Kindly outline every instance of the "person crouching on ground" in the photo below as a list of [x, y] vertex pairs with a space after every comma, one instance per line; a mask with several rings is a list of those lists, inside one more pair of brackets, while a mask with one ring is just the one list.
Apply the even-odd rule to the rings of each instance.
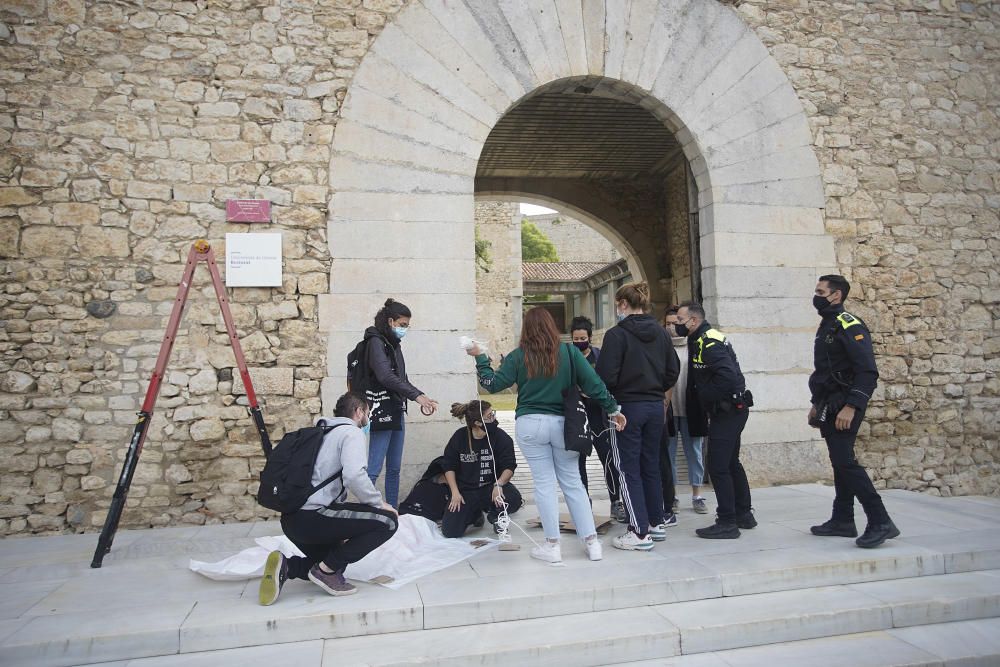
[[[306, 556], [285, 558], [279, 550], [269, 553], [259, 591], [259, 602], [265, 606], [275, 603], [287, 578], [308, 579], [331, 595], [342, 596], [357, 593], [356, 587], [346, 581], [344, 573], [348, 564], [356, 562], [391, 538], [398, 528], [398, 514], [392, 506], [384, 502], [368, 475], [366, 434], [369, 428], [370, 408], [362, 396], [349, 392], [337, 399], [333, 419], [320, 419], [318, 424], [334, 427], [325, 437], [313, 468], [312, 484], [316, 486], [342, 469], [342, 475], [311, 495], [299, 511], [281, 515], [281, 525], [284, 533]], [[358, 499], [357, 503], [346, 502], [348, 490]]]
[[516, 512], [523, 504], [521, 494], [510, 481], [517, 465], [513, 441], [497, 424], [496, 416], [489, 403], [477, 399], [466, 403], [456, 403], [451, 406], [451, 413], [454, 417], [466, 421], [466, 426], [457, 430], [448, 442], [443, 455], [444, 475], [450, 490], [450, 500], [442, 522], [442, 534], [449, 538], [461, 537], [470, 525], [482, 525], [483, 511], [498, 533], [496, 522], [505, 502], [509, 514]]

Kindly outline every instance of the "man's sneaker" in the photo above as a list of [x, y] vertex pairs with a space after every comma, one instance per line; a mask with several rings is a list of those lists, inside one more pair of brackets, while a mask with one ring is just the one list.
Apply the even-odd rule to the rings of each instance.
[[672, 512], [676, 513], [678, 511], [679, 507], [679, 500], [675, 497], [672, 502], [672, 507], [671, 505]]
[[869, 523], [864, 532], [856, 541], [857, 546], [863, 548], [874, 548], [884, 543], [885, 541], [899, 536], [900, 532], [891, 520], [887, 519], [886, 522], [875, 524]]
[[692, 502], [693, 510], [694, 508], [695, 513], [702, 514], [707, 514], [708, 510], [705, 499], [701, 497], [695, 497]]
[[751, 510], [741, 515], [738, 515], [736, 519], [736, 524], [739, 529], [754, 529], [758, 524]]
[[673, 527], [678, 524], [678, 518], [676, 513], [671, 512], [665, 516], [664, 521], [662, 525], [666, 528]]
[[281, 590], [288, 577], [288, 562], [280, 551], [272, 551], [268, 556], [265, 566], [264, 573], [259, 588], [259, 603], [266, 606], [272, 604], [277, 600]]
[[622, 501], [619, 501], [612, 503], [611, 510], [612, 519], [619, 523], [628, 523], [627, 515]]
[[550, 563], [562, 563], [560, 543], [552, 543], [547, 540], [540, 545], [533, 548], [530, 553], [531, 557], [543, 561]]
[[331, 595], [336, 596], [344, 596], [353, 594], [357, 592], [357, 588], [346, 581], [342, 571], [329, 573], [325, 572], [316, 564], [308, 571], [308, 578]]
[[740, 537], [740, 531], [736, 524], [720, 523], [716, 523], [712, 525], [704, 528], [696, 529], [697, 536], [706, 539], [736, 539]]
[[812, 534], [818, 536], [829, 536], [848, 537], [853, 538], [858, 536], [857, 530], [854, 521], [838, 521], [831, 519], [824, 523], [810, 528]]
[[590, 561], [600, 561], [603, 557], [603, 550], [601, 541], [598, 539], [597, 535], [593, 535], [590, 539], [584, 540], [584, 548]]
[[623, 550], [649, 551], [654, 548], [654, 543], [649, 535], [643, 538], [640, 537], [630, 530], [624, 534], [613, 539], [613, 547]]

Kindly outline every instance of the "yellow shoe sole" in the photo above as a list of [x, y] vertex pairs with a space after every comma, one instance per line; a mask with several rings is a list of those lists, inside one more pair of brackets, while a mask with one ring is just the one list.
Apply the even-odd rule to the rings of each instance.
[[260, 583], [259, 592], [259, 603], [265, 606], [272, 605], [277, 599], [280, 591], [279, 580], [279, 570], [282, 559], [282, 555], [280, 551], [272, 551], [268, 556], [265, 566], [263, 577]]

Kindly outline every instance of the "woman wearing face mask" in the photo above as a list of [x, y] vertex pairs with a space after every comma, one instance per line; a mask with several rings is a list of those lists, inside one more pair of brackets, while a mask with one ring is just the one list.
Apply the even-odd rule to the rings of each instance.
[[668, 335], [656, 320], [646, 313], [650, 304], [649, 286], [644, 282], [623, 285], [616, 293], [615, 300], [619, 323], [605, 334], [603, 350], [595, 368], [618, 402], [629, 424], [612, 445], [612, 455], [621, 473], [621, 495], [628, 517], [629, 528], [625, 534], [614, 539], [613, 546], [626, 550], [651, 550], [655, 542], [666, 539], [665, 511], [659, 464], [661, 434], [664, 427], [664, 403], [679, 374], [679, 360]]
[[476, 399], [467, 403], [454, 403], [451, 408], [452, 416], [467, 423], [453, 434], [444, 451], [442, 468], [450, 491], [449, 503], [442, 520], [442, 532], [447, 538], [462, 537], [469, 525], [481, 524], [484, 511], [495, 530], [498, 514], [506, 501], [508, 514], [516, 512], [522, 505], [521, 494], [510, 481], [516, 468], [516, 459], [513, 440], [498, 425], [490, 403]]
[[377, 480], [384, 463], [386, 467], [385, 491], [387, 503], [398, 508], [398, 492], [405, 432], [406, 401], [417, 402], [425, 414], [433, 414], [437, 407], [437, 402], [431, 399], [409, 382], [406, 371], [401, 342], [409, 331], [411, 312], [406, 305], [389, 298], [375, 316], [374, 325], [365, 331], [366, 348], [369, 367], [375, 379], [387, 392], [386, 405], [381, 404], [373, 405], [368, 458], [368, 474], [373, 483]]
[[[599, 402], [587, 396], [584, 401], [596, 451], [604, 469], [606, 485], [611, 503], [611, 517], [622, 524], [627, 520], [624, 508], [620, 500], [619, 485], [619, 472], [610, 455], [610, 435], [607, 428], [608, 420]], [[577, 315], [572, 321], [570, 327], [573, 345], [580, 349], [591, 367], [595, 367], [601, 352], [600, 348], [591, 344], [593, 325], [589, 318]], [[589, 489], [585, 457], [580, 456], [580, 473], [584, 486]]]
[[577, 348], [560, 344], [560, 334], [551, 315], [544, 308], [536, 307], [524, 314], [519, 347], [505, 357], [497, 370], [493, 370], [489, 359], [475, 344], [466, 352], [475, 357], [480, 386], [493, 394], [518, 384], [515, 434], [518, 444], [530, 467], [535, 484], [535, 496], [546, 541], [531, 550], [531, 557], [550, 563], [561, 563], [559, 512], [556, 482], [562, 490], [575, 526], [590, 560], [602, 560], [602, 547], [597, 535], [591, 507], [578, 470], [578, 452], [566, 449], [564, 434], [563, 392], [570, 387], [573, 372], [581, 390], [599, 402], [620, 429], [625, 427], [625, 420], [613, 398]]

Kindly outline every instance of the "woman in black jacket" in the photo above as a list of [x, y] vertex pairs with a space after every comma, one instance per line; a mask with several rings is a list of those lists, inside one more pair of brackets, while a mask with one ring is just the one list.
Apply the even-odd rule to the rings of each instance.
[[615, 299], [619, 323], [605, 334], [602, 351], [595, 369], [620, 405], [628, 423], [612, 445], [612, 455], [621, 473], [621, 495], [629, 520], [629, 530], [612, 542], [618, 549], [647, 551], [653, 548], [653, 542], [665, 539], [664, 510], [659, 461], [661, 436], [664, 426], [664, 403], [679, 374], [679, 360], [669, 337], [656, 320], [646, 313], [650, 304], [649, 287], [645, 282], [624, 285], [616, 292]]
[[371, 429], [367, 470], [370, 478], [374, 484], [386, 463], [385, 500], [394, 507], [398, 507], [399, 483], [405, 432], [406, 401], [413, 401], [419, 404], [425, 414], [433, 414], [437, 407], [437, 402], [431, 399], [409, 382], [400, 341], [409, 331], [411, 312], [406, 305], [389, 298], [376, 315], [374, 325], [365, 331], [367, 362], [372, 375], [384, 391], [376, 393], [384, 398], [371, 406]]
[[445, 537], [461, 537], [469, 525], [481, 523], [483, 512], [496, 530], [496, 521], [505, 502], [509, 513], [515, 513], [522, 505], [522, 499], [518, 490], [510, 481], [516, 468], [516, 460], [513, 439], [498, 426], [491, 404], [477, 399], [466, 403], [454, 403], [451, 409], [451, 415], [467, 424], [455, 432], [445, 448], [442, 466], [450, 492], [450, 501], [443, 517], [442, 532]]

